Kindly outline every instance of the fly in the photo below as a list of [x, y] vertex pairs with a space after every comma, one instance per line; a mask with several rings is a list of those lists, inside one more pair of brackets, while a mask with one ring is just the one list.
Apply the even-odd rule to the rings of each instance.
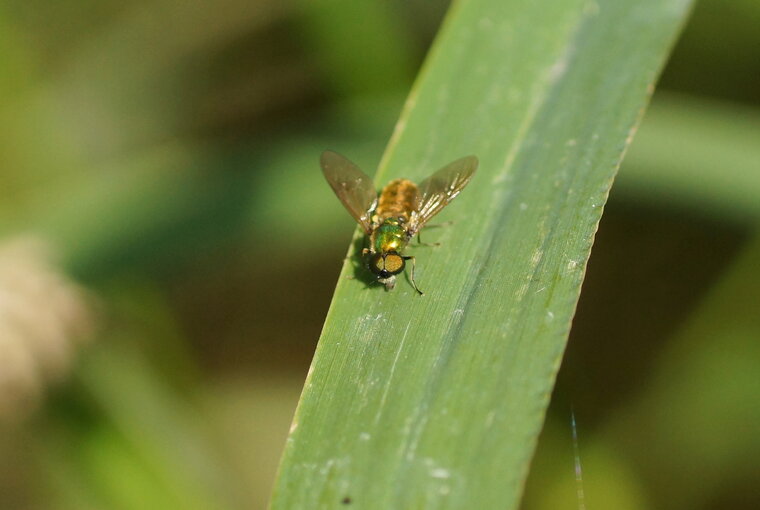
[[423, 226], [457, 196], [470, 180], [479, 164], [476, 156], [468, 156], [452, 162], [425, 179], [418, 185], [407, 179], [396, 179], [387, 184], [378, 195], [372, 180], [353, 163], [339, 154], [331, 151], [324, 151], [321, 157], [321, 167], [328, 182], [343, 205], [364, 230], [369, 239], [369, 247], [363, 249], [362, 254], [368, 269], [389, 290], [394, 287], [396, 276], [405, 270], [405, 261], [412, 261], [410, 280], [415, 290], [422, 295], [414, 280], [415, 257], [401, 255], [404, 249], [412, 238], [419, 233]]

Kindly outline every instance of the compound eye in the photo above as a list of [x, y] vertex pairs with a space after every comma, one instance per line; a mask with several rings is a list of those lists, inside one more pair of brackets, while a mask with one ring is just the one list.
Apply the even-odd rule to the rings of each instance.
[[403, 271], [405, 265], [404, 260], [400, 255], [393, 253], [386, 255], [385, 260], [384, 266], [386, 271], [393, 275], [398, 274]]
[[382, 273], [385, 272], [385, 266], [383, 258], [380, 252], [372, 255], [369, 261], [368, 266], [371, 272], [382, 277]]

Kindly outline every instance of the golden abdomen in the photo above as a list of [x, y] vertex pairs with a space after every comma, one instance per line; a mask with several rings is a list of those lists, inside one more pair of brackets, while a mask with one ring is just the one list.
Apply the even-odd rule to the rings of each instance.
[[375, 212], [375, 213], [380, 220], [391, 217], [395, 218], [402, 217], [407, 222], [416, 204], [418, 193], [418, 188], [412, 181], [405, 179], [395, 179], [385, 186], [381, 192]]

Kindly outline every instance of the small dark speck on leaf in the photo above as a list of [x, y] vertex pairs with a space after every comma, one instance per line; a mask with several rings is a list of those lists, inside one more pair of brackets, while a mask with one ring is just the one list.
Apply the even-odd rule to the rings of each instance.
[[343, 498], [341, 502], [343, 503], [341, 504], [347, 505], [351, 503], [352, 501], [350, 497], [347, 496]]

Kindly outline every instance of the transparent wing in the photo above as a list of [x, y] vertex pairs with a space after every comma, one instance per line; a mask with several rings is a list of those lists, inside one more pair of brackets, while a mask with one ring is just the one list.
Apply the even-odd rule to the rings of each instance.
[[419, 230], [426, 222], [452, 201], [463, 188], [467, 185], [478, 166], [478, 159], [474, 156], [467, 156], [451, 163], [439, 170], [419, 184], [419, 197], [416, 209], [417, 215], [417, 223], [414, 230]]
[[377, 203], [377, 193], [371, 178], [364, 173], [353, 163], [339, 154], [331, 151], [322, 152], [320, 163], [324, 176], [337, 196], [348, 211], [360, 225], [364, 228], [365, 232], [370, 233], [370, 217]]

